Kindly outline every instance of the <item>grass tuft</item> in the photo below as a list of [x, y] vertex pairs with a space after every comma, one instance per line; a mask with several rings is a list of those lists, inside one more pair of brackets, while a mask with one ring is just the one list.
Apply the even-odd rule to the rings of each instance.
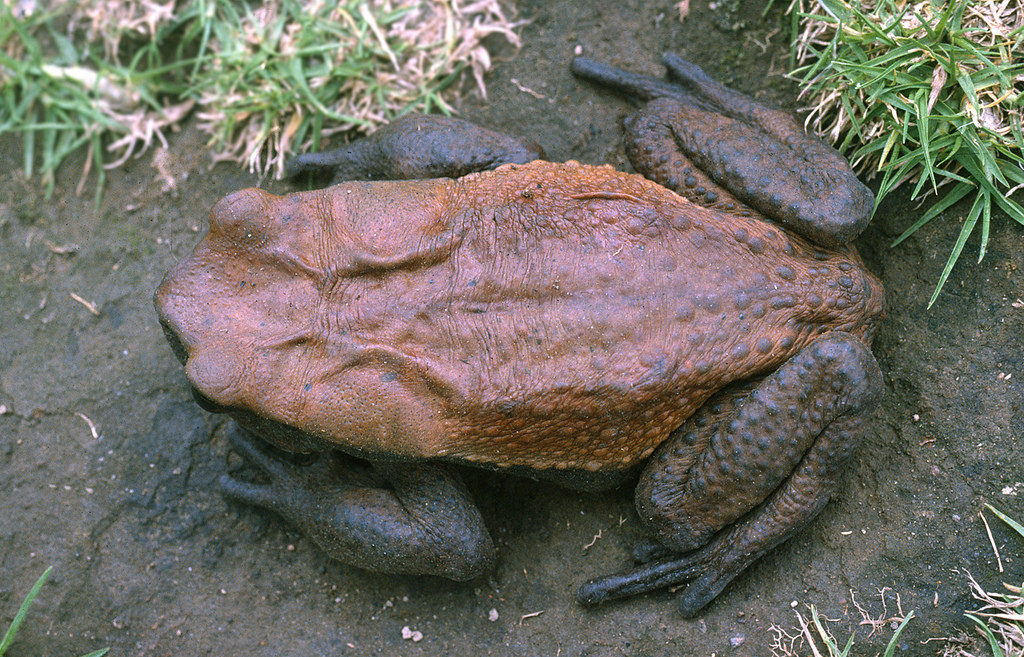
[[910, 185], [913, 199], [944, 189], [945, 194], [895, 240], [894, 246], [965, 197], [973, 200], [928, 305], [933, 304], [970, 236], [980, 229], [979, 263], [986, 252], [993, 208], [998, 208], [1015, 221], [1024, 225], [1024, 207], [1011, 197], [1024, 187], [1024, 140], [1021, 125], [1024, 114], [1024, 62], [1019, 55], [1024, 38], [1024, 0], [965, 0], [959, 3], [901, 0], [793, 0], [788, 10], [794, 20], [794, 77], [798, 79], [811, 103], [808, 125], [848, 154], [856, 168], [870, 176], [881, 175], [877, 202], [902, 186]]
[[[966, 572], [972, 597], [982, 604], [981, 608], [964, 614], [975, 623], [993, 657], [1019, 657], [1024, 654], [1024, 585], [1016, 585], [1003, 582], [1004, 592], [990, 592], [985, 590], [970, 574]], [[986, 503], [986, 508], [993, 513], [1008, 526], [1024, 538], [1024, 526], [991, 505]], [[964, 657], [974, 657], [961, 652]]]
[[977, 628], [993, 657], [1018, 657], [1024, 654], [1024, 597], [1022, 587], [1004, 583], [1005, 592], [991, 592], [984, 590], [978, 582], [968, 573], [971, 596], [982, 605], [979, 609], [964, 614], [976, 624]]
[[244, 161], [254, 173], [282, 175], [285, 156], [298, 146], [300, 150], [319, 147], [320, 137], [352, 130], [367, 132], [389, 119], [414, 110], [452, 112], [441, 93], [465, 71], [471, 72], [484, 96], [483, 72], [490, 68], [490, 58], [481, 40], [496, 33], [518, 47], [518, 38], [498, 2], [455, 3], [408, 0], [350, 0], [341, 3], [280, 0], [253, 8], [225, 3], [211, 4], [211, 15], [194, 26], [209, 33], [210, 62], [197, 87], [201, 124], [211, 135], [211, 145], [220, 158]]
[[0, 8], [0, 134], [11, 132], [21, 135], [24, 146], [23, 172], [31, 178], [37, 170], [48, 195], [53, 192], [55, 168], [69, 155], [83, 146], [89, 148], [82, 179], [94, 168], [98, 174], [97, 191], [103, 186], [105, 170], [126, 160], [152, 144], [154, 139], [163, 143], [162, 130], [174, 119], [152, 96], [142, 93], [131, 69], [114, 62], [105, 62], [93, 56], [88, 44], [78, 44], [57, 27], [65, 18], [59, 8], [14, 15], [15, 3], [1, 3]]

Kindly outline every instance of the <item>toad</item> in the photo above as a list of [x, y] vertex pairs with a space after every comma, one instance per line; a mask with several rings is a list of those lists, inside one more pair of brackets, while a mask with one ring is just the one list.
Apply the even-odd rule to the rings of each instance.
[[[693, 616], [750, 564], [810, 521], [829, 500], [879, 397], [883, 379], [868, 346], [883, 311], [883, 291], [849, 244], [869, 219], [873, 198], [838, 153], [803, 132], [792, 118], [710, 80], [699, 68], [667, 55], [671, 83], [576, 59], [573, 72], [647, 102], [624, 126], [628, 156], [645, 177], [604, 166], [542, 161], [533, 145], [452, 119], [415, 116], [335, 153], [301, 158], [293, 169], [337, 178], [331, 187], [278, 196], [253, 188], [231, 194], [214, 207], [207, 236], [166, 277], [155, 296], [161, 322], [201, 406], [234, 417], [233, 448], [259, 470], [256, 481], [225, 474], [219, 484], [228, 497], [271, 509], [290, 520], [331, 556], [366, 569], [469, 580], [494, 567], [496, 548], [455, 466], [476, 466], [594, 491], [638, 477], [635, 507], [654, 540], [633, 569], [588, 581], [576, 596], [585, 605], [675, 585], [681, 612]], [[285, 452], [317, 455], [298, 460]]]

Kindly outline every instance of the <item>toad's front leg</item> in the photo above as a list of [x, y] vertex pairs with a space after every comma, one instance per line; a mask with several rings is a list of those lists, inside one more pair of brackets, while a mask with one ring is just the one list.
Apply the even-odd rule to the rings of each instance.
[[496, 132], [457, 118], [438, 115], [411, 114], [394, 120], [371, 135], [353, 141], [333, 151], [302, 154], [287, 163], [287, 172], [290, 178], [308, 175], [318, 179], [328, 179], [333, 184], [350, 180], [401, 180], [445, 177], [456, 178], [475, 172], [487, 170], [509, 163], [522, 164], [545, 157], [543, 150], [533, 141]]
[[663, 558], [627, 573], [590, 580], [579, 589], [578, 600], [587, 605], [685, 583], [679, 595], [680, 610], [690, 617], [716, 597], [730, 581], [770, 549], [782, 542], [816, 516], [834, 493], [839, 472], [854, 451], [863, 426], [878, 401], [882, 385], [881, 373], [871, 353], [857, 337], [836, 331], [817, 339], [763, 381], [716, 424], [707, 422], [716, 404], [713, 399], [653, 456], [637, 487], [637, 507], [641, 518], [663, 545], [681, 556]]

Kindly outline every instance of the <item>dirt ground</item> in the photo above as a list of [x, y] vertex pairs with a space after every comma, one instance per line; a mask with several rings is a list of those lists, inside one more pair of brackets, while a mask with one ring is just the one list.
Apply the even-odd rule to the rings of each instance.
[[[1013, 445], [1022, 430], [1024, 249], [1020, 227], [998, 216], [984, 263], [973, 264], [974, 239], [933, 309], [924, 307], [967, 208], [958, 205], [895, 250], [888, 245], [920, 212], [904, 200], [884, 204], [858, 247], [888, 290], [888, 313], [874, 347], [886, 379], [885, 400], [837, 499], [812, 525], [745, 573], [695, 621], [680, 618], [667, 591], [589, 610], [576, 606], [571, 595], [580, 581], [627, 565], [629, 545], [640, 535], [628, 488], [604, 494], [570, 493], [548, 485], [468, 471], [466, 478], [500, 548], [499, 568], [487, 579], [460, 585], [437, 579], [375, 575], [332, 561], [271, 513], [226, 502], [215, 490], [215, 479], [229, 466], [222, 419], [198, 408], [156, 321], [150, 297], [164, 273], [192, 248], [206, 228], [206, 211], [225, 193], [258, 182], [233, 165], [210, 167], [201, 136], [190, 127], [175, 135], [165, 167], [177, 180], [177, 190], [166, 194], [147, 157], [112, 175], [99, 211], [76, 193], [82, 158], [65, 167], [52, 200], [19, 172], [23, 151], [13, 138], [0, 143], [0, 627], [5, 627], [34, 579], [50, 564], [56, 567], [8, 655], [76, 655], [109, 645], [112, 655], [614, 655], [769, 655], [773, 623], [789, 629], [812, 602], [842, 637], [858, 631], [854, 654], [876, 654], [891, 632], [888, 623], [871, 637], [854, 602], [874, 618], [897, 616], [896, 599], [918, 615], [901, 638], [897, 655], [936, 655], [942, 643], [927, 639], [974, 631], [962, 612], [972, 608], [964, 570], [990, 588], [1022, 578], [1024, 543], [996, 522], [991, 528], [1007, 572], [1000, 574], [978, 513], [986, 500], [1024, 520], [1023, 451]], [[797, 109], [796, 87], [780, 75], [787, 61], [778, 16], [694, 0], [692, 16], [680, 24], [670, 2], [521, 2], [524, 48], [499, 55], [486, 102], [469, 94], [461, 110], [471, 120], [537, 139], [554, 160], [574, 159], [626, 168], [619, 124], [631, 107], [622, 99], [572, 79], [566, 66], [574, 52], [660, 76], [659, 55], [673, 49], [722, 81], [780, 106]], [[404, 627], [423, 634], [420, 641], [402, 638]], [[290, 189], [283, 183], [267, 182], [273, 192]]]

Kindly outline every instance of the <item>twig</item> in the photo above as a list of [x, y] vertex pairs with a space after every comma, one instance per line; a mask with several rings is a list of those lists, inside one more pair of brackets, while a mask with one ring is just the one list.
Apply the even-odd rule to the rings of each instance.
[[985, 527], [986, 533], [996, 557], [999, 572], [1003, 574], [1004, 570], [1000, 556], [989, 525], [982, 511], [978, 513]]
[[86, 300], [80, 296], [73, 292], [70, 292], [70, 297], [84, 306], [95, 316], [100, 316], [101, 312], [97, 309], [96, 305]]
[[84, 414], [80, 412], [74, 413], [88, 424], [93, 439], [99, 439], [99, 433], [94, 422], [88, 417]]
[[583, 551], [587, 551], [590, 548], [602, 537], [602, 532], [604, 531], [599, 529], [598, 533], [594, 535], [591, 541], [583, 546]]
[[536, 617], [544, 613], [544, 609], [540, 611], [532, 612], [531, 613], [523, 614], [520, 619], [519, 624], [521, 625], [524, 620], [531, 618]]

